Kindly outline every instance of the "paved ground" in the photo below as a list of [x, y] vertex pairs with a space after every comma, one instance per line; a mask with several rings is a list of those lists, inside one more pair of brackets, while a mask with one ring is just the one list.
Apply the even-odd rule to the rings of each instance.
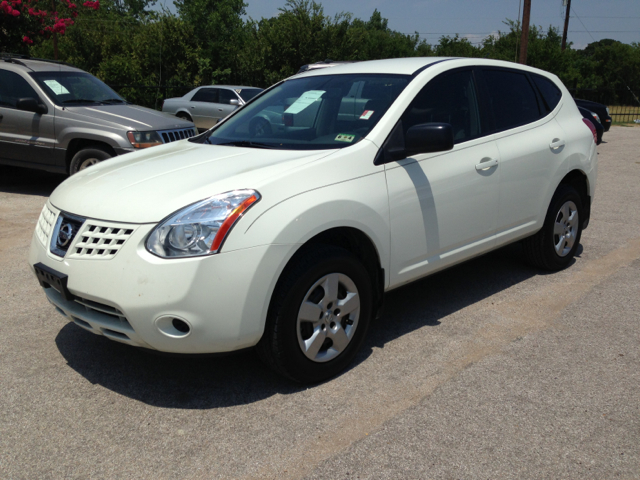
[[46, 197], [63, 177], [0, 166], [0, 478], [273, 478], [281, 479], [518, 478], [640, 478], [640, 207], [640, 128], [613, 127], [600, 147], [600, 170], [591, 226], [582, 235], [583, 248], [573, 267], [549, 276], [521, 264], [519, 245], [506, 248], [388, 294], [385, 315], [373, 325], [366, 347], [353, 368], [334, 380], [308, 389], [292, 385], [267, 370], [252, 353], [220, 358], [185, 359], [150, 355], [93, 335], [67, 322], [48, 305], [25, 261], [32, 231]]

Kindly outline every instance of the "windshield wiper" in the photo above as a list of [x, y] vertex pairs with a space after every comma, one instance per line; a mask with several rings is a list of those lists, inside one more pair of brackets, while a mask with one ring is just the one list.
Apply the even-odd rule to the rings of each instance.
[[102, 102], [86, 99], [70, 99], [62, 102], [63, 104], [74, 103], [85, 103], [98, 104]]
[[111, 98], [109, 99], [101, 100], [102, 103], [109, 104], [119, 104], [124, 103], [124, 104], [128, 103], [124, 100], [115, 98]]
[[278, 147], [272, 145], [261, 143], [250, 141], [242, 140], [237, 141], [228, 142], [220, 143], [214, 143], [208, 142], [213, 145], [228, 146], [236, 146], [241, 147], [258, 148], [273, 149]]

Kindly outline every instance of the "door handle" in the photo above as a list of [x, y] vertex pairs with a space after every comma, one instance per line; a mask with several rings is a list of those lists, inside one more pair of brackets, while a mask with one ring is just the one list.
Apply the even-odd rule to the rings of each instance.
[[564, 140], [557, 138], [555, 138], [549, 146], [553, 151], [562, 147], [566, 144]]
[[498, 165], [498, 163], [499, 163], [497, 158], [495, 159], [487, 157], [487, 158], [482, 159], [480, 163], [475, 166], [476, 170], [478, 171], [482, 171], [487, 170]]

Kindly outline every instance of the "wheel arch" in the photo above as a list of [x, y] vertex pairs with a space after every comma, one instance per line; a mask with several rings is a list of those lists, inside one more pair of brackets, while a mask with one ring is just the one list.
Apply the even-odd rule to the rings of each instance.
[[66, 152], [65, 160], [66, 164], [66, 169], [68, 173], [70, 167], [71, 161], [77, 152], [78, 153], [82, 149], [94, 146], [99, 147], [105, 150], [112, 155], [112, 157], [118, 156], [113, 147], [107, 143], [92, 139], [84, 138], [73, 138], [69, 143]]
[[361, 263], [365, 266], [370, 276], [375, 297], [374, 302], [377, 317], [381, 311], [385, 282], [385, 272], [382, 266], [380, 255], [373, 240], [363, 231], [353, 227], [335, 227], [324, 231], [316, 235], [300, 246], [288, 263], [287, 266], [296, 260], [298, 254], [303, 254], [306, 249], [313, 248], [314, 245], [329, 245], [341, 248], [348, 251], [358, 258]]
[[582, 223], [582, 229], [584, 230], [588, 225], [590, 220], [591, 206], [591, 198], [589, 194], [590, 190], [589, 180], [586, 174], [582, 171], [578, 169], [574, 169], [564, 176], [559, 185], [567, 185], [573, 187], [578, 193], [581, 199], [585, 216]]
[[185, 108], [181, 107], [176, 110], [174, 116], [184, 118], [184, 116], [188, 117], [189, 121], [193, 122], [193, 117], [189, 111]]

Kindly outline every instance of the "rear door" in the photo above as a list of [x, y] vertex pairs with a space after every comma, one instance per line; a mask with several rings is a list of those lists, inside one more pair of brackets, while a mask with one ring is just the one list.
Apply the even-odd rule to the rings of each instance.
[[547, 209], [549, 192], [564, 160], [565, 134], [552, 113], [545, 108], [544, 101], [537, 92], [527, 72], [501, 68], [483, 68], [481, 85], [494, 116], [494, 137], [500, 154], [500, 201], [497, 223], [497, 243], [505, 243], [534, 232], [538, 229]]
[[54, 109], [50, 107], [48, 113], [41, 114], [15, 109], [19, 98], [35, 98], [38, 102], [44, 103], [32, 86], [20, 75], [14, 72], [6, 70], [0, 70], [0, 158], [4, 160], [47, 165], [54, 165], [55, 130], [54, 125]]

